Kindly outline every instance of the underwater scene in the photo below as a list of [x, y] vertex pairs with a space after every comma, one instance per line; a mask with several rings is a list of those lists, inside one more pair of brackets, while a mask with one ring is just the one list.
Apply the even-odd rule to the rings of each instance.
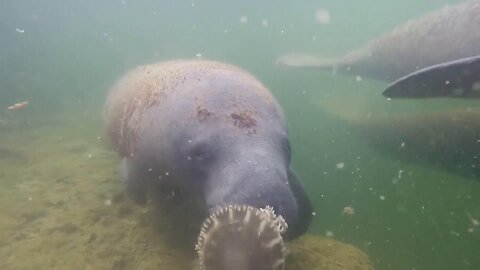
[[480, 269], [480, 23], [480, 0], [431, 0], [419, 1], [343, 0], [305, 1], [135, 0], [83, 1], [61, 0], [0, 0], [0, 259], [0, 269], [64, 269], [275, 270], [381, 270]]

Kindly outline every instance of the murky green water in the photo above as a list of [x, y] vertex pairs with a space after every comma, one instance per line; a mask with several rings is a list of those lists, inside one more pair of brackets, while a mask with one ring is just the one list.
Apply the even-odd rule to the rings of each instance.
[[[432, 0], [387, 2], [378, 0], [349, 1], [132, 1], [24, 1], [1, 0], [0, 7], [0, 208], [3, 214], [0, 224], [0, 269], [167, 269], [173, 265], [183, 270], [189, 265], [183, 254], [165, 244], [165, 231], [159, 230], [147, 220], [150, 213], [126, 200], [117, 175], [117, 158], [103, 138], [102, 109], [106, 91], [119, 76], [137, 65], [170, 59], [202, 57], [231, 63], [247, 69], [268, 86], [282, 105], [287, 117], [292, 145], [294, 166], [315, 205], [315, 216], [309, 231], [351, 244], [367, 254], [377, 269], [480, 269], [480, 227], [473, 222], [480, 219], [480, 182], [475, 155], [479, 147], [472, 142], [480, 132], [480, 127], [475, 120], [480, 114], [478, 101], [445, 99], [425, 100], [386, 100], [380, 94], [387, 83], [317, 71], [278, 68], [274, 64], [276, 57], [289, 51], [310, 52], [334, 57], [356, 48], [406, 20], [455, 1]], [[313, 13], [320, 8], [330, 11], [331, 22], [320, 26]], [[7, 110], [8, 106], [24, 100], [30, 101], [28, 107], [15, 111]], [[346, 205], [356, 210], [353, 215], [341, 214]], [[463, 122], [452, 124], [448, 117], [461, 117]]]

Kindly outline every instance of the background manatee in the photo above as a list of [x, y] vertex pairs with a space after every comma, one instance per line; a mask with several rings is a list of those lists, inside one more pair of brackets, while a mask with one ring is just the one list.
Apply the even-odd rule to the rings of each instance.
[[420, 69], [463, 58], [480, 55], [480, 0], [470, 0], [459, 4], [445, 7], [416, 19], [413, 19], [372, 41], [362, 48], [349, 53], [338, 59], [323, 59], [315, 56], [304, 54], [292, 54], [281, 56], [278, 60], [279, 64], [288, 66], [336, 69], [340, 72], [345, 72], [390, 82]]

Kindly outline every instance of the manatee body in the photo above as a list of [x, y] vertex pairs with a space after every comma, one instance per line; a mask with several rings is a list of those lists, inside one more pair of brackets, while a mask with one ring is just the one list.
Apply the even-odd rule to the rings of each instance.
[[205, 217], [228, 205], [244, 205], [260, 208], [271, 206], [275, 213], [283, 217], [288, 225], [287, 238], [293, 238], [305, 232], [309, 224], [312, 208], [309, 200], [299, 181], [290, 168], [291, 152], [282, 109], [266, 87], [250, 74], [237, 67], [223, 63], [199, 60], [175, 60], [139, 67], [129, 72], [114, 85], [107, 98], [105, 116], [108, 136], [122, 158], [121, 171], [129, 192], [137, 202], [144, 203], [150, 195], [163, 194], [186, 201], [193, 207], [203, 206]]
[[332, 68], [339, 71], [390, 82], [407, 75], [420, 69], [464, 58], [480, 55], [480, 0], [471, 0], [452, 6], [448, 6], [419, 18], [411, 20], [387, 33], [377, 39], [370, 42], [364, 47], [350, 53], [339, 59], [325, 60], [314, 56], [302, 54], [291, 54], [280, 57], [277, 62], [282, 65], [298, 67], [327, 68]]

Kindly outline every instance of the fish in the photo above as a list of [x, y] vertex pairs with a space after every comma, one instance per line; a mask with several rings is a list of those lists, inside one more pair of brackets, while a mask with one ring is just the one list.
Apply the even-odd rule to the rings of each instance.
[[[412, 19], [376, 39], [371, 41], [365, 46], [351, 52], [340, 58], [326, 59], [312, 55], [299, 53], [287, 54], [279, 57], [276, 63], [282, 66], [330, 69], [340, 73], [346, 73], [387, 82], [393, 82], [401, 78], [412, 83], [408, 96], [428, 96], [430, 91], [439, 91], [442, 95], [442, 88], [435, 90], [428, 88], [422, 87], [421, 80], [409, 80], [416, 78], [422, 78], [426, 79], [432, 76], [439, 81], [443, 80], [438, 72], [439, 68], [453, 74], [461, 69], [457, 68], [471, 59], [479, 60], [480, 52], [480, 0], [470, 0], [454, 5], [447, 5], [440, 9], [429, 13], [421, 17]], [[390, 88], [399, 85], [394, 83]], [[455, 95], [455, 90], [450, 94]], [[479, 78], [479, 74], [473, 76]]]
[[388, 98], [414, 98], [437, 97], [479, 98], [480, 98], [480, 55], [477, 56], [464, 58], [428, 67], [412, 73], [397, 80], [392, 83], [384, 90], [383, 95]]

